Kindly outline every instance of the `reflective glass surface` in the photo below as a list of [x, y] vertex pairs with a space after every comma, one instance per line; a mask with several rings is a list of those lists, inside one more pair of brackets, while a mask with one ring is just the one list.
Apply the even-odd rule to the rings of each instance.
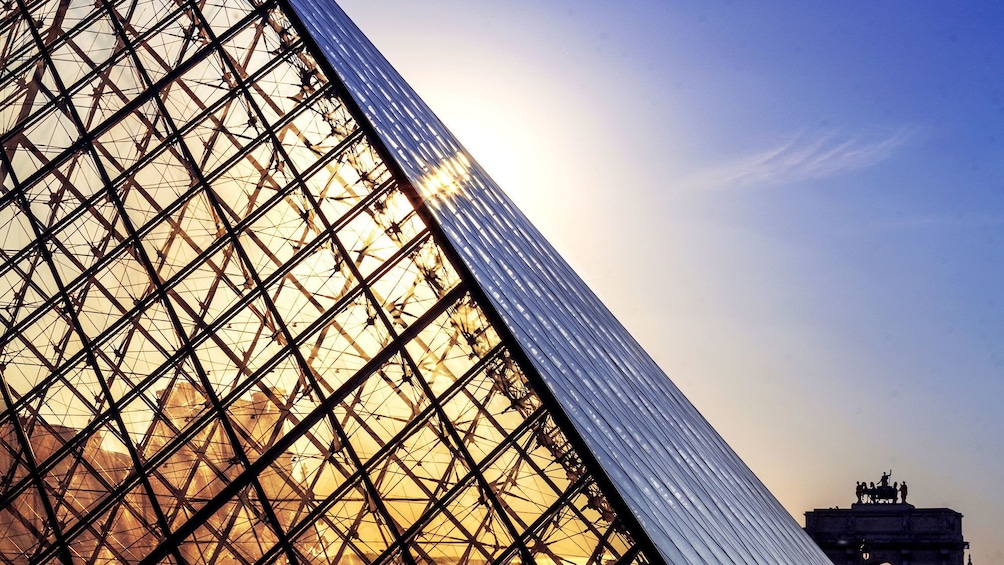
[[[0, 541], [0, 563], [648, 563], [647, 555], [560, 423], [562, 414], [539, 394], [537, 376], [525, 367], [523, 350], [493, 323], [474, 281], [452, 262], [440, 235], [415, 208], [420, 199], [412, 183], [385, 162], [379, 145], [282, 4], [272, 1], [141, 2], [16, 0], [0, 7], [0, 141]], [[455, 181], [446, 173], [439, 178], [444, 190]]]

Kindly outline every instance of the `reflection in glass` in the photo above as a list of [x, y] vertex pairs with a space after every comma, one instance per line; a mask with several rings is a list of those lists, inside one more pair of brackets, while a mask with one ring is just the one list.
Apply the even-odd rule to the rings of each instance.
[[305, 563], [480, 562], [603, 563], [643, 557], [523, 370], [414, 204], [414, 197], [447, 200], [470, 178], [470, 163], [462, 153], [442, 160], [416, 191], [390, 168], [279, 5], [269, 1], [119, 4], [102, 0], [86, 6], [62, 2], [5, 2], [0, 22], [4, 68], [0, 73], [0, 137], [3, 141], [0, 205], [0, 375], [0, 563], [40, 563], [55, 559], [104, 564], [160, 559], [178, 563], [300, 562]]

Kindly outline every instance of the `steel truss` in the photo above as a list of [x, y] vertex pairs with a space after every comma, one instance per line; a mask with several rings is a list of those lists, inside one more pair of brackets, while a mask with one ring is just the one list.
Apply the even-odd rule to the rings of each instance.
[[646, 563], [653, 555], [542, 383], [422, 208], [420, 195], [386, 156], [385, 148], [336, 79], [315, 59], [314, 48], [281, 1], [100, 1], [84, 6], [64, 0], [18, 0], [2, 4], [0, 94], [0, 326], [0, 563], [82, 562], [199, 563], [406, 563], [433, 562]]

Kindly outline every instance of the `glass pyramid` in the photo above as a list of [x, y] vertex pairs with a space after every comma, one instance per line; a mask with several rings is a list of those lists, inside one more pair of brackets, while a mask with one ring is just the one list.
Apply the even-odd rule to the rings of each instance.
[[116, 1], [12, 0], [0, 5], [0, 243], [0, 563], [827, 563], [823, 554], [337, 7], [327, 0]]

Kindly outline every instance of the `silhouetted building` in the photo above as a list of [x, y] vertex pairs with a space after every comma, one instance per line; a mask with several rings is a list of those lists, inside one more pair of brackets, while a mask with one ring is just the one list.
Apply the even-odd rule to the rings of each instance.
[[[962, 514], [948, 508], [917, 508], [911, 504], [899, 501], [895, 498], [885, 499], [870, 496], [858, 490], [858, 498], [861, 502], [853, 503], [849, 509], [817, 509], [805, 513], [805, 530], [836, 565], [888, 564], [893, 565], [964, 565], [965, 552], [969, 544], [964, 541], [962, 531]], [[879, 492], [880, 486], [864, 488], [873, 491]], [[887, 475], [881, 483], [889, 480]]]
[[791, 517], [342, 12], [329, 0], [110, 1], [14, 0], [0, 4], [0, 536], [0, 563], [653, 563], [825, 563], [825, 557]]

